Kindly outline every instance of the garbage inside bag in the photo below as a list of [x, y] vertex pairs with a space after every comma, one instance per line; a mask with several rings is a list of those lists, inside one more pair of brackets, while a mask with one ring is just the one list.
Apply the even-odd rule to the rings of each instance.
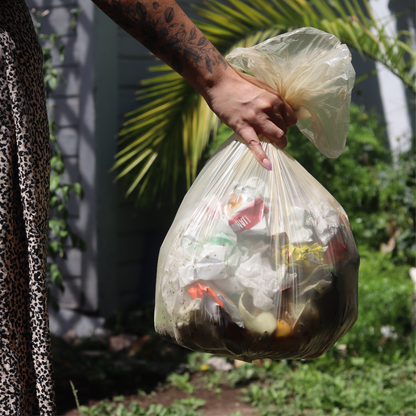
[[[232, 230], [237, 234], [242, 234], [268, 236], [270, 235], [267, 222], [267, 214], [270, 212], [262, 198], [262, 191], [264, 187], [264, 183], [259, 178], [253, 177], [248, 180], [243, 186], [237, 183], [228, 196], [223, 207], [224, 212], [227, 216], [228, 222]], [[256, 198], [253, 199], [253, 195], [257, 195]]]
[[[262, 358], [312, 358], [321, 355], [351, 328], [357, 318], [357, 294], [359, 257], [347, 216], [334, 197], [285, 151], [262, 139], [262, 146], [274, 167], [270, 172], [259, 165], [247, 147], [237, 135], [233, 135], [208, 162], [186, 195], [161, 248], [158, 263], [155, 316], [155, 329], [162, 337], [193, 350], [203, 351], [247, 361]], [[339, 154], [344, 145], [349, 120], [345, 116], [354, 75], [348, 50], [332, 35], [310, 28], [305, 28], [269, 40], [251, 48], [235, 50], [231, 55], [230, 61], [290, 95], [291, 104], [308, 122], [297, 126], [327, 155]], [[293, 85], [293, 77], [287, 71], [296, 73], [297, 84]]]

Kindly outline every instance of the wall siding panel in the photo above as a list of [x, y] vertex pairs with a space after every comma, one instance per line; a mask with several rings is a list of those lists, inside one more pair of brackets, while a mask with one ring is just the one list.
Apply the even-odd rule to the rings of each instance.
[[[94, 246], [91, 242], [95, 233], [84, 225], [92, 222], [93, 214], [90, 209], [96, 196], [90, 191], [95, 186], [88, 186], [94, 182], [88, 167], [94, 164], [95, 156], [85, 164], [83, 157], [86, 153], [84, 149], [94, 147], [91, 138], [95, 134], [89, 127], [93, 121], [92, 114], [89, 108], [93, 107], [93, 101], [87, 98], [93, 96], [93, 85], [90, 81], [93, 70], [91, 63], [93, 32], [92, 16], [93, 4], [88, 0], [27, 0], [28, 7], [40, 11], [50, 11], [41, 19], [41, 33], [62, 33], [61, 41], [65, 48], [63, 62], [55, 49], [52, 53], [54, 66], [60, 71], [64, 80], [59, 83], [57, 89], [51, 93], [48, 110], [50, 117], [57, 125], [58, 145], [64, 156], [66, 171], [62, 179], [63, 183], [78, 181], [84, 186], [85, 198], [81, 201], [75, 195], [71, 195], [68, 205], [70, 224], [74, 231], [87, 240], [88, 250], [84, 253], [77, 249], [67, 248], [67, 260], [59, 260], [58, 263], [64, 276], [65, 293], [61, 293], [54, 288], [54, 293], [62, 307], [90, 310], [98, 309], [97, 296], [97, 287], [89, 285], [90, 291], [84, 291], [88, 281], [94, 281], [96, 266], [88, 269], [87, 265], [95, 262]], [[75, 8], [82, 8], [75, 31], [70, 28], [69, 23], [72, 17], [70, 11]]]

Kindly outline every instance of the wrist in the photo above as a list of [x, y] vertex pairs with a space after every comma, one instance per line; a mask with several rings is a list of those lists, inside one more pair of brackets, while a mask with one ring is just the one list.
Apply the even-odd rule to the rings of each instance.
[[211, 107], [211, 104], [217, 95], [217, 91], [221, 89], [222, 85], [231, 85], [230, 82], [235, 83], [238, 79], [238, 74], [224, 59], [224, 64], [218, 65], [213, 68], [212, 72], [206, 71], [202, 72], [197, 80], [195, 87]]

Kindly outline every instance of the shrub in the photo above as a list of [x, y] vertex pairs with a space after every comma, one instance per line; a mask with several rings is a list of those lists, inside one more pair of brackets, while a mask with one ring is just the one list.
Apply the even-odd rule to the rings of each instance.
[[390, 361], [392, 356], [399, 350], [403, 353], [410, 353], [413, 330], [412, 313], [414, 306], [414, 290], [413, 283], [409, 277], [409, 267], [405, 265], [395, 265], [391, 260], [392, 255], [373, 251], [362, 251], [359, 280], [359, 317], [353, 328], [338, 344], [346, 344], [349, 353], [363, 357], [375, 356], [379, 360]]

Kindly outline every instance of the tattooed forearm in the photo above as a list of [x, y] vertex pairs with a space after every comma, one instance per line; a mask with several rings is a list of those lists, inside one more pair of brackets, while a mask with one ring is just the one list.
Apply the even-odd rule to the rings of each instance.
[[150, 1], [126, 0], [93, 0], [106, 14], [153, 53], [167, 63], [181, 75], [186, 65], [207, 69], [212, 75], [214, 66], [221, 65], [225, 69], [229, 66], [224, 59], [203, 34], [191, 24], [184, 24], [179, 7], [176, 9], [165, 4], [163, 0]]

